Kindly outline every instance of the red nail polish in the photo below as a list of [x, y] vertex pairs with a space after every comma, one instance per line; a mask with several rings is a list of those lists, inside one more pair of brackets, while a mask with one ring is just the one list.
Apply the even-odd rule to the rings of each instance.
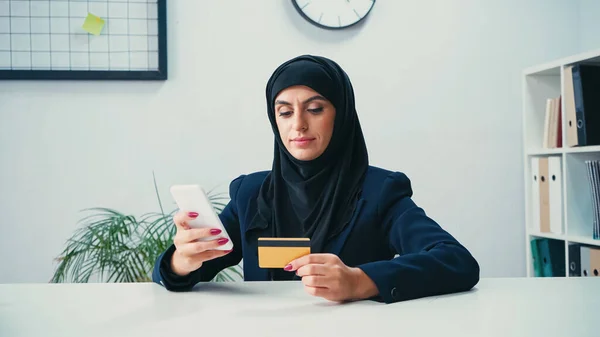
[[223, 245], [227, 243], [229, 240], [226, 238], [222, 238], [217, 241], [219, 245]]
[[199, 214], [196, 212], [189, 212], [188, 215], [189, 217], [194, 218], [198, 217]]
[[221, 233], [222, 231], [219, 229], [211, 229], [210, 232], [212, 235], [216, 235]]
[[288, 271], [292, 269], [292, 265], [290, 264], [289, 264], [285, 266], [284, 269], [284, 270]]

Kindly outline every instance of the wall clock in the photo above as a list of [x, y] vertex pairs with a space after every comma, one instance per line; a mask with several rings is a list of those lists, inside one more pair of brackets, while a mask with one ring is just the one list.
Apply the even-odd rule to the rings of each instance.
[[354, 25], [365, 19], [375, 4], [375, 0], [292, 0], [293, 5], [302, 16], [312, 24], [318, 27], [328, 29], [343, 29]]

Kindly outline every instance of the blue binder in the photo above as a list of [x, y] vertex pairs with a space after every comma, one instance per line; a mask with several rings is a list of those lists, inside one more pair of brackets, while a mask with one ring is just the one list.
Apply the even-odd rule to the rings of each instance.
[[542, 275], [542, 264], [539, 255], [538, 243], [539, 239], [534, 239], [530, 241], [530, 246], [532, 258], [532, 267], [533, 273], [532, 273], [534, 277], [541, 277]]
[[572, 277], [580, 277], [581, 275], [581, 260], [580, 245], [578, 244], [572, 244], [570, 245], [569, 246], [569, 276]]
[[584, 64], [575, 64], [572, 69], [572, 74], [574, 94], [578, 145], [581, 146], [600, 145], [600, 95], [597, 93], [600, 92], [600, 65]]
[[[541, 277], [562, 277], [566, 276], [565, 261], [565, 241], [544, 238], [540, 238], [531, 241], [532, 255], [534, 258], [534, 275]], [[536, 267], [540, 269], [536, 272]]]

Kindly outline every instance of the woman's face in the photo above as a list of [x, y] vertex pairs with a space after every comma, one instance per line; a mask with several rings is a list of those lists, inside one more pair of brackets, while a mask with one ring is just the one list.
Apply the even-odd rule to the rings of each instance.
[[307, 161], [315, 159], [321, 155], [327, 147], [332, 137], [334, 123], [336, 111], [332, 103], [315, 91], [308, 87], [304, 86], [292, 86], [281, 91], [275, 100], [275, 113], [276, 123], [283, 143], [290, 154], [299, 160]]

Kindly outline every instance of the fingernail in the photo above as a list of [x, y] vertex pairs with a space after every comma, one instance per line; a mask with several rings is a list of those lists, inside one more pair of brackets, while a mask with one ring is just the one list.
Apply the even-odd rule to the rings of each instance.
[[196, 212], [190, 212], [189, 211], [188, 216], [192, 218], [196, 218], [199, 214]]
[[288, 271], [292, 269], [292, 265], [290, 264], [289, 264], [285, 266], [284, 269], [284, 270]]
[[223, 245], [227, 243], [229, 240], [226, 238], [222, 238], [217, 241], [219, 245]]
[[221, 233], [221, 230], [219, 229], [211, 229], [210, 232], [212, 235], [216, 235]]

